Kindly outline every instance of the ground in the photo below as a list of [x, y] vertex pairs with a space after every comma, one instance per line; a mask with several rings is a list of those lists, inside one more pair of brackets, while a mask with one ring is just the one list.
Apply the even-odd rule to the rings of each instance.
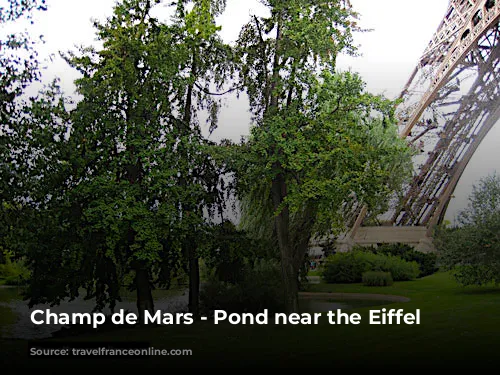
[[309, 292], [362, 293], [391, 294], [410, 298], [410, 302], [401, 302], [383, 306], [387, 308], [402, 309], [406, 312], [421, 311], [421, 325], [369, 325], [367, 315], [370, 308], [348, 310], [362, 314], [362, 323], [358, 325], [331, 325], [324, 319], [317, 325], [248, 326], [223, 324], [215, 325], [211, 322], [200, 322], [193, 325], [138, 327], [75, 337], [70, 341], [103, 342], [145, 342], [156, 348], [192, 350], [193, 356], [155, 356], [145, 359], [103, 358], [98, 361], [87, 358], [81, 360], [56, 358], [35, 359], [27, 357], [28, 343], [20, 341], [0, 341], [1, 348], [0, 359], [19, 365], [31, 365], [39, 368], [44, 365], [55, 366], [72, 366], [79, 368], [96, 365], [123, 366], [138, 365], [142, 368], [206, 367], [238, 367], [249, 368], [282, 367], [307, 368], [326, 367], [334, 371], [341, 368], [351, 370], [359, 368], [394, 370], [400, 368], [404, 370], [461, 369], [468, 367], [477, 370], [496, 366], [500, 339], [500, 288], [494, 286], [467, 288], [459, 287], [448, 273], [440, 273], [414, 281], [398, 282], [390, 287], [365, 287], [360, 284], [350, 285], [331, 285], [322, 283], [311, 285]]

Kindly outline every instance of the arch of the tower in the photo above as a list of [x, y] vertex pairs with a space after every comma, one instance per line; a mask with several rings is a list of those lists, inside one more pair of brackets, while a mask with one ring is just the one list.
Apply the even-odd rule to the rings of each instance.
[[384, 215], [373, 215], [364, 207], [355, 207], [352, 212], [351, 232], [340, 243], [351, 245], [356, 244], [370, 244], [388, 242], [405, 242], [425, 250], [432, 249], [431, 238], [433, 227], [442, 222], [450, 199], [467, 165], [483, 140], [500, 118], [500, 0], [451, 0], [446, 14], [412, 74], [401, 95], [402, 103], [398, 108], [400, 119], [400, 134], [417, 149], [414, 178], [401, 195], [393, 201], [392, 209]]

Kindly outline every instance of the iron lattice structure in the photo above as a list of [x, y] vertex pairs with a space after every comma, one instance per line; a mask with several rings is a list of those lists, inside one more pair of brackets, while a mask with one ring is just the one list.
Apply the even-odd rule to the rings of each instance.
[[[499, 41], [500, 37], [500, 0], [451, 0], [446, 14], [410, 77], [400, 97], [402, 101], [397, 110], [400, 121], [400, 135], [420, 151], [416, 157], [414, 178], [385, 218], [386, 224], [396, 226], [425, 226], [430, 228], [442, 221], [452, 194], [466, 166], [482, 141], [500, 117], [500, 73], [499, 69], [500, 53]], [[353, 232], [364, 222], [367, 213], [364, 208], [357, 216]]]

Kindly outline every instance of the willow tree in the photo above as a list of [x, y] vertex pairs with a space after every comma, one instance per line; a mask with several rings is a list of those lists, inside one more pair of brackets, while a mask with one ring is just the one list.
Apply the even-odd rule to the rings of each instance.
[[289, 312], [298, 312], [298, 274], [312, 235], [334, 233], [345, 229], [341, 208], [351, 199], [373, 208], [378, 207], [408, 169], [410, 155], [404, 141], [398, 139], [395, 124], [393, 103], [367, 93], [361, 80], [357, 75], [349, 73], [339, 74], [335, 72], [335, 61], [339, 52], [355, 53], [351, 35], [356, 29], [356, 16], [347, 1], [283, 0], [263, 0], [269, 14], [265, 17], [254, 17], [242, 29], [238, 42], [238, 49], [241, 60], [240, 83], [248, 93], [254, 124], [249, 141], [244, 147], [244, 163], [240, 168], [239, 182], [244, 195], [255, 201], [249, 207], [249, 215], [270, 212], [274, 225], [273, 232], [280, 250], [284, 285], [285, 303]]
[[46, 193], [46, 202], [36, 211], [39, 217], [51, 217], [50, 225], [40, 227], [36, 236], [39, 240], [39, 246], [32, 245], [29, 254], [34, 275], [30, 287], [31, 303], [56, 302], [65, 297], [77, 297], [81, 287], [87, 288], [87, 297], [96, 297], [98, 310], [108, 305], [113, 308], [120, 297], [120, 287], [126, 274], [133, 273], [139, 314], [155, 310], [151, 290], [155, 283], [168, 283], [172, 272], [183, 266], [188, 252], [190, 276], [190, 309], [197, 314], [199, 280], [196, 248], [208, 219], [206, 214], [221, 203], [219, 170], [207, 152], [209, 145], [202, 136], [196, 113], [198, 109], [209, 109], [211, 125], [215, 127], [218, 107], [208, 88], [220, 86], [226, 73], [225, 56], [229, 51], [218, 39], [213, 19], [223, 8], [223, 1], [201, 0], [177, 2], [171, 22], [165, 23], [152, 16], [152, 10], [157, 2], [146, 0], [124, 0], [115, 6], [113, 14], [103, 23], [96, 23], [97, 35], [103, 46], [101, 50], [86, 48], [66, 56], [68, 62], [83, 75], [75, 83], [81, 98], [70, 114], [70, 132], [57, 149], [61, 169], [55, 174], [43, 174], [42, 183], [47, 185], [51, 179], [57, 179], [59, 188]]

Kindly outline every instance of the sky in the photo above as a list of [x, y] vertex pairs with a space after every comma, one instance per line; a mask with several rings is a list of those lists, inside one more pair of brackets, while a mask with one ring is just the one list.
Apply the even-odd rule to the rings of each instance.
[[[383, 94], [392, 99], [396, 98], [399, 94], [444, 15], [448, 5], [448, 0], [421, 0], [417, 2], [408, 0], [351, 0], [353, 7], [360, 15], [359, 26], [372, 31], [356, 34], [354, 41], [359, 47], [360, 56], [354, 57], [340, 55], [336, 66], [341, 70], [350, 70], [360, 73], [367, 85], [367, 90], [375, 94]], [[74, 88], [71, 82], [79, 76], [57, 55], [59, 51], [75, 50], [75, 46], [95, 44], [95, 36], [91, 20], [96, 19], [103, 20], [111, 14], [114, 0], [47, 0], [48, 10], [35, 16], [35, 22], [29, 31], [44, 35], [45, 44], [40, 48], [40, 57], [47, 57], [53, 53], [54, 58], [48, 62], [44, 75], [47, 80], [55, 76], [60, 77], [66, 93], [71, 94]], [[455, 192], [445, 218], [453, 222], [457, 212], [465, 207], [473, 184], [478, 182], [479, 178], [493, 173], [499, 169], [498, 155], [496, 141], [500, 136], [500, 125], [497, 124], [482, 143], [464, 173]], [[239, 99], [230, 96], [221, 112], [219, 128], [210, 136], [215, 140], [227, 138], [237, 141], [243, 135], [248, 134], [250, 119], [247, 102], [242, 94]], [[252, 14], [262, 14], [263, 9], [257, 0], [228, 0], [226, 11], [219, 19], [223, 37], [228, 43], [235, 40], [241, 27]], [[165, 14], [165, 9], [158, 8], [158, 15]]]

